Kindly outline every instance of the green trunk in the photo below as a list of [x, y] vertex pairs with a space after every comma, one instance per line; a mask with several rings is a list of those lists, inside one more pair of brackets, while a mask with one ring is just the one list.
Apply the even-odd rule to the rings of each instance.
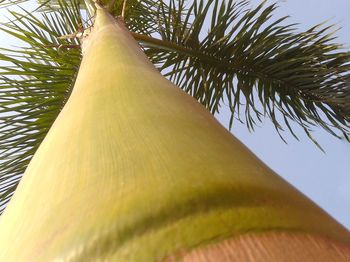
[[340, 245], [349, 251], [350, 235], [346, 230], [263, 164], [223, 127], [197, 102], [159, 74], [121, 23], [117, 22], [103, 10], [98, 10], [95, 26], [84, 44], [83, 60], [72, 95], [31, 162], [11, 202], [0, 219], [0, 261], [88, 261], [92, 260], [131, 261], [154, 261], [177, 258], [191, 251], [225, 239], [230, 239], [249, 233], [299, 234], [331, 239], [332, 245]]

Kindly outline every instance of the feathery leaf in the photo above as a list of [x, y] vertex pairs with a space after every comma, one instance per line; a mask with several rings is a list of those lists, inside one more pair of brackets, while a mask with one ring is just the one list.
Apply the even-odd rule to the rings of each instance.
[[65, 3], [61, 2], [62, 7], [59, 11], [52, 13], [41, 13], [41, 20], [34, 15], [23, 10], [23, 14], [12, 11], [13, 21], [3, 25], [1, 29], [24, 42], [26, 47], [19, 49], [0, 49], [0, 58], [1, 62], [0, 71], [0, 160], [1, 164], [0, 171], [0, 213], [11, 197], [26, 167], [68, 98], [80, 63], [80, 51], [73, 49], [64, 49], [64, 44], [80, 44], [75, 40], [58, 40], [59, 36], [68, 34], [75, 30], [82, 22], [79, 8], [74, 0], [68, 9]]

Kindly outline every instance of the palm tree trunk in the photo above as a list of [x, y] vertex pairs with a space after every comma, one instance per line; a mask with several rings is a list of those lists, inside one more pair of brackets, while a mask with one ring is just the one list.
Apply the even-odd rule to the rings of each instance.
[[316, 261], [340, 261], [350, 259], [350, 235], [345, 229], [319, 208], [269, 169], [227, 131], [196, 101], [162, 77], [142, 52], [121, 21], [117, 21], [104, 10], [99, 8], [92, 33], [84, 40], [83, 59], [72, 95], [30, 163], [12, 200], [0, 220], [0, 261], [92, 261], [99, 260], [122, 261], [150, 261], [183, 259], [189, 261], [280, 261], [286, 258], [297, 258], [292, 261], [306, 261], [301, 258], [312, 258]]

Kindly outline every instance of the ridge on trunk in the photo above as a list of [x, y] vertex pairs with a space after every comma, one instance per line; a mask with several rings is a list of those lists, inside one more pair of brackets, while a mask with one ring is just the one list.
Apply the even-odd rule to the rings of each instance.
[[[11, 202], [0, 219], [0, 261], [49, 261], [53, 260], [72, 261], [102, 260], [121, 261], [156, 261], [169, 258], [175, 254], [183, 254], [216, 242], [249, 233], [267, 232], [279, 234], [291, 232], [291, 252], [297, 252], [310, 246], [293, 248], [294, 233], [306, 237], [316, 244], [319, 238], [326, 239], [332, 243], [332, 259], [349, 259], [350, 234], [342, 226], [268, 168], [226, 130], [197, 102], [160, 75], [121, 23], [115, 20], [104, 9], [98, 9], [95, 25], [84, 46], [84, 55], [75, 86], [70, 98], [32, 160]], [[266, 245], [270, 242], [269, 238], [261, 237]], [[291, 257], [291, 253], [286, 253], [284, 257]]]

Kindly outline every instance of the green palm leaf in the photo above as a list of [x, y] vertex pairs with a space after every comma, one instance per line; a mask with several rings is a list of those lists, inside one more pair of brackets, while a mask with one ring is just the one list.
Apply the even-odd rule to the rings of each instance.
[[[62, 9], [53, 13], [41, 13], [41, 19], [25, 11], [23, 15], [16, 12], [11, 12], [15, 20], [3, 26], [2, 30], [23, 41], [27, 46], [16, 50], [8, 49], [1, 49], [0, 58], [2, 62], [0, 68], [0, 157], [1, 164], [0, 171], [0, 212], [12, 195], [26, 167], [68, 98], [80, 63], [80, 51], [76, 49], [66, 49], [63, 45], [78, 45], [79, 43], [74, 39], [70, 42], [58, 40], [58, 37], [72, 32], [82, 23], [80, 11], [77, 5], [73, 5], [69, 8], [62, 2]], [[55, 48], [62, 44], [62, 48]]]
[[[288, 17], [272, 20], [272, 14], [277, 4], [266, 6], [264, 2], [254, 9], [246, 9], [248, 1], [223, 1], [217, 0], [208, 2], [195, 0], [186, 10], [182, 1], [173, 1], [166, 12], [160, 11], [161, 20], [165, 21], [158, 32], [164, 41], [163, 48], [166, 52], [161, 53], [153, 46], [146, 52], [167, 76], [179, 86], [196, 98], [213, 113], [218, 112], [224, 100], [227, 99], [231, 112], [231, 125], [234, 118], [240, 118], [240, 109], [243, 105], [245, 118], [248, 128], [253, 129], [262, 116], [270, 117], [277, 130], [282, 130], [283, 124], [276, 118], [276, 111], [282, 112], [284, 125], [294, 134], [290, 126], [289, 121], [298, 123], [311, 138], [310, 127], [317, 125], [339, 138], [341, 134], [348, 138], [349, 132], [350, 99], [349, 71], [350, 52], [341, 49], [339, 45], [333, 43], [332, 31], [333, 27], [325, 27], [320, 24], [303, 33], [297, 33], [293, 25], [283, 23]], [[204, 27], [206, 21], [210, 22], [209, 28]]]

